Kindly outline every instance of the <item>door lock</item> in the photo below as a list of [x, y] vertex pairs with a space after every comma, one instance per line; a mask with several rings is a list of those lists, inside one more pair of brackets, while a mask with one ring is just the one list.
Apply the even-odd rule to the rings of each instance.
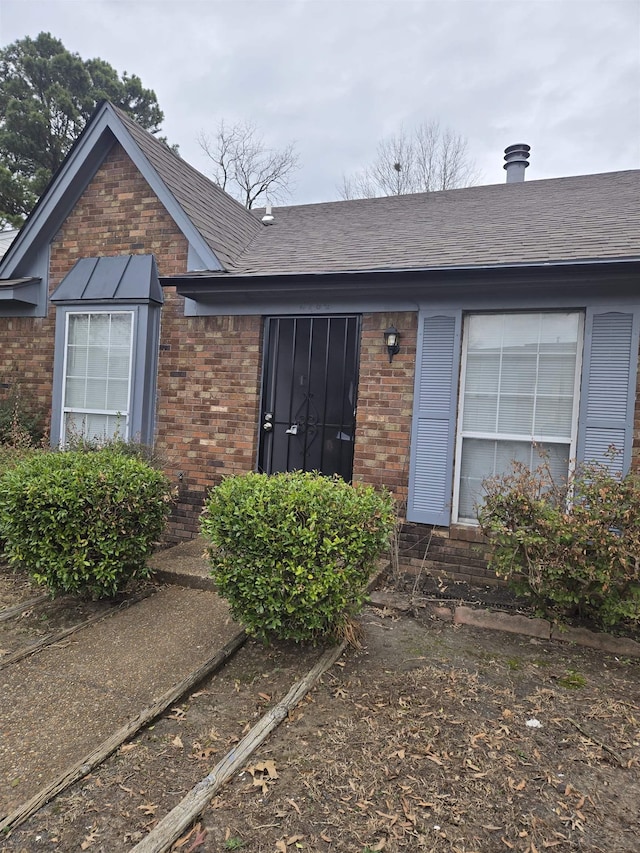
[[271, 431], [273, 428], [272, 420], [274, 415], [270, 412], [266, 412], [264, 416], [263, 430], [267, 431]]

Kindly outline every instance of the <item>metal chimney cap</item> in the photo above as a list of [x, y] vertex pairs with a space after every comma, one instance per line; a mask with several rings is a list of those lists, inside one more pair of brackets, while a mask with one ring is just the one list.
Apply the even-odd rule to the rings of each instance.
[[509, 146], [505, 149], [505, 157], [510, 154], [518, 152], [518, 153], [522, 153], [523, 156], [528, 157], [530, 152], [531, 148], [528, 144], [522, 143], [517, 143]]
[[506, 162], [503, 167], [507, 172], [507, 183], [524, 181], [524, 177], [525, 169], [529, 166], [530, 146], [524, 143], [518, 143], [509, 146], [505, 149], [504, 158]]

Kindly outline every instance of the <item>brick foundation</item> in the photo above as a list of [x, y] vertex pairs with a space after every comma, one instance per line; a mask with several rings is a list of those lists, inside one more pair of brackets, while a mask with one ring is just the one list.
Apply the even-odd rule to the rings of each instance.
[[477, 528], [453, 524], [451, 528], [433, 528], [428, 525], [405, 522], [400, 538], [400, 549], [403, 565], [411, 571], [423, 570], [437, 576], [448, 576], [460, 581], [477, 585], [496, 584], [500, 582], [494, 573], [487, 568], [488, 546]]

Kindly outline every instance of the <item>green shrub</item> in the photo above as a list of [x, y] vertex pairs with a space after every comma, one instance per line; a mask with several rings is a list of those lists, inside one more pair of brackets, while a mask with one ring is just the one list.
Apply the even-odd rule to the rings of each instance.
[[489, 538], [492, 547], [490, 566], [500, 576], [510, 580], [533, 597], [539, 606], [555, 609], [561, 613], [586, 616], [607, 627], [626, 620], [640, 624], [640, 480], [637, 475], [617, 476], [604, 465], [588, 464], [580, 466], [565, 484], [554, 484], [546, 464], [532, 472], [522, 465], [514, 463], [513, 470], [508, 474], [485, 481], [485, 501], [478, 514], [482, 530]]
[[169, 486], [166, 477], [143, 462], [108, 447], [92, 453], [69, 451], [43, 453], [27, 459], [5, 473], [0, 482], [0, 535], [5, 541], [5, 552], [11, 564], [25, 567], [35, 580], [48, 588], [51, 593], [66, 592], [89, 594], [95, 598], [111, 596], [124, 587], [130, 579], [147, 576], [145, 560], [164, 528], [170, 507]]
[[331, 479], [312, 473], [294, 472], [269, 476], [254, 473], [227, 478], [209, 494], [201, 524], [203, 534], [208, 539], [212, 573], [221, 595], [229, 601], [233, 615], [243, 622], [250, 634], [265, 639], [270, 635], [300, 641], [339, 636], [347, 629], [351, 617], [361, 608], [364, 596], [363, 588], [371, 574], [375, 561], [387, 544], [393, 524], [393, 507], [390, 495], [377, 493], [370, 487], [349, 485], [339, 478]]

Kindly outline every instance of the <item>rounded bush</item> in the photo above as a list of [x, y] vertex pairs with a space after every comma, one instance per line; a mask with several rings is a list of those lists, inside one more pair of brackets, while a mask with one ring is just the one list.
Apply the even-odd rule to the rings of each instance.
[[600, 463], [583, 463], [573, 472], [566, 482], [555, 483], [546, 462], [533, 472], [521, 463], [513, 463], [512, 470], [484, 482], [484, 502], [478, 513], [481, 529], [488, 536], [491, 547], [489, 566], [500, 576], [512, 582], [516, 589], [532, 597], [545, 612], [585, 616], [606, 628], [627, 622], [634, 627], [640, 625], [640, 477], [634, 473], [621, 476]]
[[31, 576], [52, 593], [65, 592], [88, 594], [95, 598], [108, 597], [118, 592], [132, 579], [148, 575], [145, 561], [164, 528], [170, 508], [169, 482], [165, 476], [142, 461], [108, 447], [94, 452], [71, 451], [44, 453], [23, 461], [4, 474], [0, 482], [0, 537], [5, 540], [4, 549], [11, 564], [25, 567]]
[[250, 634], [265, 639], [270, 635], [300, 641], [339, 636], [363, 602], [363, 588], [370, 575], [376, 560], [388, 543], [394, 515], [391, 496], [360, 485], [352, 486], [340, 479], [330, 479], [314, 473], [293, 472], [271, 476], [253, 473], [227, 478], [209, 494], [200, 527], [208, 542], [213, 577], [221, 595], [228, 600], [233, 616], [242, 621]]

